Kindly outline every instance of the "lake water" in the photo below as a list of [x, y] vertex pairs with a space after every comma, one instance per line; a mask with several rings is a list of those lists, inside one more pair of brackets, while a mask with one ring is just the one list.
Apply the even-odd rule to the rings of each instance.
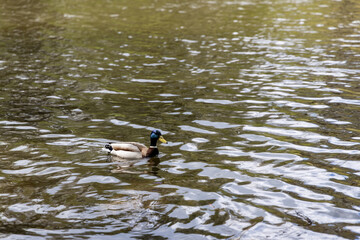
[[[228, 0], [160, 0], [152, 1], [130, 0], [86, 1], [0, 0], [0, 238], [6, 239], [249, 239], [360, 239], [360, 2], [356, 0]], [[160, 129], [169, 143], [159, 145], [160, 154], [158, 158], [126, 162], [109, 157], [102, 149], [105, 143], [121, 140], [148, 143], [151, 129]]]

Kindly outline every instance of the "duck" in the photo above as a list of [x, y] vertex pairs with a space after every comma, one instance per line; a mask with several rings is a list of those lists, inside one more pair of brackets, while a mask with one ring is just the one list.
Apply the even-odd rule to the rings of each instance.
[[167, 142], [164, 138], [159, 130], [152, 130], [150, 136], [150, 146], [146, 147], [144, 144], [136, 142], [119, 142], [106, 144], [105, 147], [111, 155], [127, 160], [136, 159], [149, 158], [157, 156], [159, 152], [157, 145], [158, 140], [163, 143], [167, 143]]

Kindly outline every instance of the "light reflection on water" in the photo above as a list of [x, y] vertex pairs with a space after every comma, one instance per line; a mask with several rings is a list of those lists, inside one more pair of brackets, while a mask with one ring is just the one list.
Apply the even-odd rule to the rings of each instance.
[[[0, 53], [1, 94], [0, 99], [0, 137], [1, 238], [6, 239], [83, 238], [98, 239], [355, 239], [360, 237], [359, 143], [359, 50], [360, 22], [354, 16], [359, 15], [360, 5], [355, 1], [219, 1], [158, 1], [151, 3], [135, 1], [89, 1], [85, 2], [51, 1], [45, 2], [33, 0], [24, 2], [0, 1]], [[105, 143], [121, 140], [148, 142], [149, 130], [159, 128], [170, 144], [159, 146], [161, 153], [158, 158], [128, 162], [109, 157], [101, 150]]]

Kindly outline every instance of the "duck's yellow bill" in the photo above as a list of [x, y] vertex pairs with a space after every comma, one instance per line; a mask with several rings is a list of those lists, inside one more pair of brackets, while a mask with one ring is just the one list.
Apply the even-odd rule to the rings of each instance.
[[163, 143], [167, 143], [167, 142], [162, 135], [161, 137], [160, 135], [159, 140]]

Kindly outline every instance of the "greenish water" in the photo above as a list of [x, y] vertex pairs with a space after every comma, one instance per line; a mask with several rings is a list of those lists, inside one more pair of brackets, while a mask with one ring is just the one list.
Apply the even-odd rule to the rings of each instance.
[[[0, 237], [4, 239], [360, 239], [360, 190], [359, 186], [360, 126], [360, 3], [355, 0], [334, 0], [214, 1], [136, 0], [82, 1], [0, 0]], [[110, 158], [102, 149], [105, 143], [120, 140], [137, 141], [148, 144], [150, 129], [161, 129], [169, 144], [160, 146], [160, 158], [135, 161], [130, 163]]]

